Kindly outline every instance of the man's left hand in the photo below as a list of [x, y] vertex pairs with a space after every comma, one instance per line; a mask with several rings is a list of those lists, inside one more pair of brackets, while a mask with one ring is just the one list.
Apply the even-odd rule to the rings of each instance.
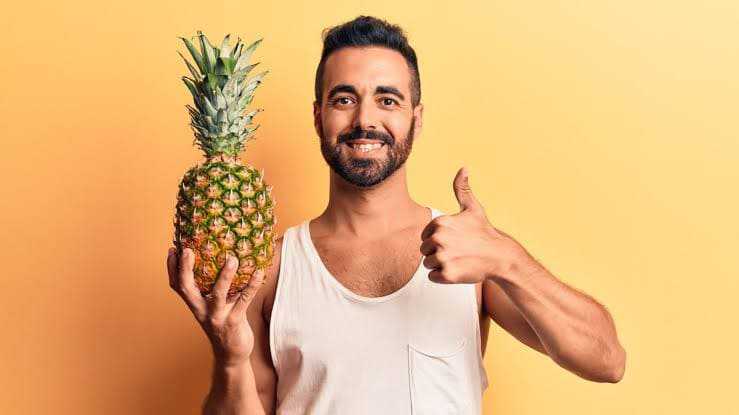
[[426, 226], [421, 235], [422, 243], [419, 250], [425, 257], [423, 264], [431, 270], [428, 275], [430, 280], [439, 283], [478, 283], [484, 280], [505, 274], [524, 252], [523, 248], [511, 237], [492, 226], [487, 217], [483, 207], [475, 197], [469, 185], [467, 170], [463, 167], [457, 173], [453, 182], [453, 189], [460, 206], [460, 213], [436, 217]]

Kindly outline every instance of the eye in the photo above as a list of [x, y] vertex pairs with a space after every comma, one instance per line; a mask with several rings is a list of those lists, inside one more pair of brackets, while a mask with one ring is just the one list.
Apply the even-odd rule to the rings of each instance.
[[342, 96], [336, 98], [331, 101], [334, 105], [338, 104], [342, 105], [346, 105], [351, 103], [351, 98], [346, 96]]
[[395, 99], [386, 97], [385, 96], [382, 100], [383, 104], [388, 106], [396, 104], [398, 104], [398, 103]]

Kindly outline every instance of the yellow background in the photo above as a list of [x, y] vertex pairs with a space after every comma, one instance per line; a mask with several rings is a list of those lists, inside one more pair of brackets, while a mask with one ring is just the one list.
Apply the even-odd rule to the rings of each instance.
[[735, 1], [459, 1], [444, 3], [385, 1], [334, 1], [321, 3], [156, 1], [115, 2], [74, 0], [67, 2], [20, 1], [3, 7], [0, 76], [2, 211], [2, 281], [0, 411], [5, 414], [135, 414], [196, 413], [210, 383], [210, 346], [184, 304], [168, 287], [164, 264], [177, 185], [184, 171], [201, 157], [194, 148], [184, 105], [191, 100], [179, 79], [186, 71], [175, 50], [184, 50], [176, 38], [202, 29], [215, 40], [230, 32], [249, 40], [265, 36], [256, 56], [270, 72], [257, 94], [259, 138], [249, 145], [244, 159], [264, 169], [278, 201], [279, 231], [320, 213], [327, 200], [327, 172], [312, 125], [313, 79], [320, 52], [320, 30], [366, 13], [404, 26], [419, 57], [426, 125], [408, 163], [411, 193], [419, 201], [451, 213], [457, 209], [450, 182], [460, 165], [470, 167], [472, 185], [494, 224], [518, 239], [559, 278], [597, 298], [612, 312], [628, 356], [626, 375], [619, 384], [597, 384], [580, 379], [493, 326], [485, 360], [491, 383], [484, 399], [486, 414], [735, 414], [738, 337], [736, 331], [739, 155], [739, 4]]

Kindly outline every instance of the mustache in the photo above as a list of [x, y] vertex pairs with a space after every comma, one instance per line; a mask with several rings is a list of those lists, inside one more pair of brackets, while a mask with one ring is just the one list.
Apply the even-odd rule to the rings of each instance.
[[360, 128], [356, 128], [349, 133], [343, 134], [338, 134], [337, 140], [339, 144], [343, 143], [347, 141], [365, 138], [366, 139], [371, 139], [380, 140], [386, 144], [393, 145], [395, 141], [393, 137], [386, 133], [376, 131], [372, 130], [363, 130]]

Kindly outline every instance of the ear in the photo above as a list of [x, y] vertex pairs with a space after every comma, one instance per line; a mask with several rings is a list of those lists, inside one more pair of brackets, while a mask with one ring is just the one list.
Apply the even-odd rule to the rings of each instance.
[[419, 136], [421, 132], [423, 123], [423, 104], [419, 103], [413, 110], [415, 119], [414, 134], [414, 139]]
[[314, 100], [313, 105], [314, 127], [319, 138], [321, 137], [322, 126], [321, 119], [321, 104]]

